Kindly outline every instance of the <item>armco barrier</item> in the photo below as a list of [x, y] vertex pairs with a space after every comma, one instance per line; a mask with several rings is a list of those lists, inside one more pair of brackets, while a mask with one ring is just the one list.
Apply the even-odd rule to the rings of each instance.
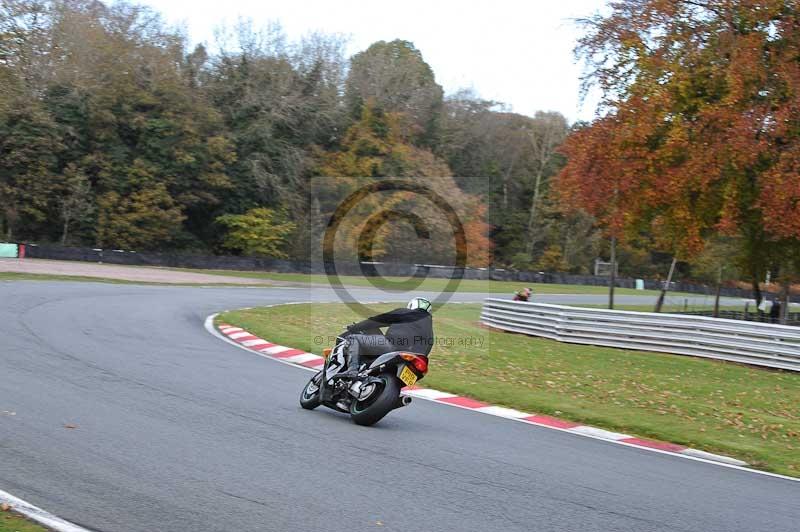
[[758, 323], [694, 316], [594, 309], [514, 301], [490, 298], [485, 300], [481, 315], [481, 322], [493, 328], [566, 342], [687, 355], [718, 359], [795, 371], [800, 371], [800, 328], [788, 326]]

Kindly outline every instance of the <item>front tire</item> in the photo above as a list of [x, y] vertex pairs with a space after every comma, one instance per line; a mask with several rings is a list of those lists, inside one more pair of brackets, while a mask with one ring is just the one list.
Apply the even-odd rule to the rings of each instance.
[[382, 381], [382, 389], [376, 391], [364, 401], [353, 400], [351, 404], [350, 411], [351, 417], [356, 424], [366, 426], [371, 426], [379, 421], [392, 410], [396, 407], [397, 401], [400, 394], [400, 386], [397, 378], [392, 374], [383, 373], [377, 377]]
[[312, 410], [320, 406], [320, 391], [319, 384], [321, 380], [322, 371], [321, 371], [312, 377], [303, 389], [300, 398], [300, 404], [303, 409]]

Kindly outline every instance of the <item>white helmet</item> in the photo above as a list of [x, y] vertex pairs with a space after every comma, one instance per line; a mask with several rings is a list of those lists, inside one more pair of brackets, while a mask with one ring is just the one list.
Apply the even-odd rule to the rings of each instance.
[[424, 298], [420, 297], [416, 297], [411, 299], [407, 305], [407, 309], [419, 309], [427, 312], [431, 312], [432, 305], [430, 301]]

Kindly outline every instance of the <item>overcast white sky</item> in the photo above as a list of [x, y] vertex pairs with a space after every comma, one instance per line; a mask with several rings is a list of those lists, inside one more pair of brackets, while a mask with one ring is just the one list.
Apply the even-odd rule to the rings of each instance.
[[517, 113], [532, 114], [538, 110], [560, 110], [570, 121], [592, 118], [596, 99], [591, 96], [581, 105], [579, 86], [580, 66], [574, 60], [573, 49], [579, 30], [571, 19], [588, 16], [604, 8], [605, 0], [500, 0], [477, 2], [446, 0], [294, 0], [142, 0], [164, 14], [167, 21], [185, 26], [192, 41], [213, 43], [213, 29], [221, 23], [234, 24], [239, 17], [252, 18], [257, 26], [278, 20], [291, 39], [318, 30], [350, 36], [349, 51], [351, 55], [379, 40], [405, 39], [413, 42], [433, 69], [438, 81], [449, 94], [460, 88], [473, 88], [484, 98], [507, 102]]

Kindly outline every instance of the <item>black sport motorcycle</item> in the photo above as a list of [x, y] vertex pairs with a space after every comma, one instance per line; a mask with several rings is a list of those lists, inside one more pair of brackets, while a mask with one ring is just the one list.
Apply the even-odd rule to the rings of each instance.
[[361, 365], [358, 376], [354, 378], [340, 378], [336, 376], [348, 367], [348, 333], [344, 333], [336, 339], [335, 347], [323, 349], [325, 363], [322, 370], [313, 376], [303, 389], [300, 398], [302, 408], [311, 410], [323, 405], [340, 412], [349, 413], [353, 421], [359, 425], [369, 426], [375, 424], [394, 409], [406, 406], [412, 402], [410, 397], [401, 395], [401, 387], [413, 385], [425, 376], [428, 370], [428, 360], [424, 355], [401, 351], [389, 352]]

